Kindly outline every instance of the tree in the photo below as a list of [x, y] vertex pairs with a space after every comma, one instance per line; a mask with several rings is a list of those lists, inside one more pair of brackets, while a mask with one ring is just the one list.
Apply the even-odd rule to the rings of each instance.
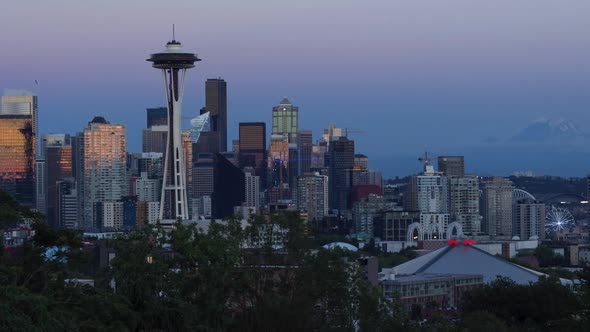
[[507, 278], [499, 278], [489, 284], [473, 290], [466, 294], [462, 307], [463, 312], [467, 314], [474, 312], [486, 311], [503, 321], [508, 326], [531, 326], [538, 330], [544, 329], [548, 326], [562, 326], [574, 323], [573, 316], [580, 304], [577, 296], [566, 287], [560, 284], [559, 280], [555, 278], [546, 278], [542, 277], [537, 283], [526, 285], [520, 285]]

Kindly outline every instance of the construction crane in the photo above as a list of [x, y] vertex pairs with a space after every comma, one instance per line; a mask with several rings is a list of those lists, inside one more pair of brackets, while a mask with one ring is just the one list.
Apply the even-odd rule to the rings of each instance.
[[418, 160], [419, 161], [424, 164], [424, 171], [426, 171], [427, 166], [429, 166], [433, 158], [436, 158], [433, 156], [429, 156], [427, 151], [425, 151], [423, 157], [419, 157]]
[[348, 138], [348, 135], [351, 134], [363, 134], [364, 132], [363, 130], [350, 128], [344, 128], [344, 136]]

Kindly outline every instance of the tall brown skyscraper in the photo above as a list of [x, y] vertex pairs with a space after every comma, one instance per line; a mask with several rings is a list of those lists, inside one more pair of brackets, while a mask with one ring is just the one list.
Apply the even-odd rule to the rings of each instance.
[[266, 142], [266, 124], [263, 122], [247, 122], [239, 124], [239, 162], [240, 168], [251, 167], [255, 169], [255, 175], [260, 177], [260, 188], [266, 188], [266, 165], [267, 161]]
[[206, 103], [205, 110], [210, 113], [211, 123], [211, 132], [218, 132], [217, 136], [219, 140], [219, 151], [199, 151], [199, 153], [208, 152], [227, 152], [227, 82], [220, 78], [217, 79], [207, 79], [205, 86], [206, 86]]
[[6, 191], [20, 203], [33, 208], [35, 202], [35, 165], [37, 153], [37, 97], [27, 91], [6, 90], [5, 95], [1, 98], [0, 121], [0, 189]]

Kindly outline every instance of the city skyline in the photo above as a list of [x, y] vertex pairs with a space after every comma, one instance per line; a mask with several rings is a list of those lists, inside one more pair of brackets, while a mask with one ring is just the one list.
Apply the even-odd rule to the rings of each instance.
[[[301, 108], [301, 128], [313, 130], [314, 139], [331, 120], [340, 127], [365, 130], [364, 134], [354, 137], [359, 151], [371, 156], [375, 166], [390, 177], [420, 171], [414, 157], [426, 148], [438, 154], [461, 154], [473, 162], [470, 154], [488, 140], [508, 139], [539, 117], [572, 119], [577, 124], [590, 119], [585, 110], [590, 104], [586, 93], [587, 59], [590, 54], [590, 45], [579, 41], [579, 31], [586, 31], [589, 24], [583, 15], [586, 4], [582, 2], [567, 7], [547, 1], [500, 2], [493, 6], [476, 7], [468, 1], [421, 4], [374, 1], [360, 8], [354, 2], [282, 4], [259, 2], [247, 5], [235, 2], [230, 12], [214, 5], [198, 10], [194, 3], [178, 1], [186, 10], [174, 21], [155, 25], [151, 19], [169, 9], [149, 0], [138, 14], [130, 15], [134, 7], [121, 6], [116, 13], [108, 9], [112, 2], [92, 5], [93, 17], [87, 18], [87, 7], [63, 0], [51, 6], [41, 5], [32, 11], [43, 14], [31, 25], [13, 20], [30, 6], [10, 3], [6, 11], [15, 14], [0, 21], [0, 30], [12, 32], [0, 54], [5, 61], [0, 66], [0, 88], [23, 88], [36, 92], [40, 99], [40, 133], [79, 131], [92, 116], [100, 115], [126, 125], [129, 133], [129, 151], [140, 151], [142, 120], [146, 108], [164, 106], [165, 100], [153, 92], [160, 90], [156, 76], [141, 64], [146, 53], [159, 47], [158, 41], [170, 39], [172, 22], [177, 24], [177, 38], [206, 60], [199, 73], [187, 80], [185, 116], [196, 116], [204, 103], [203, 83], [206, 78], [223, 77], [228, 83], [228, 141], [238, 137], [238, 122], [265, 121], [270, 128], [269, 109], [285, 96]], [[467, 164], [467, 170], [506, 174], [523, 168], [522, 163], [506, 169], [484, 169], [481, 162], [477, 167]], [[552, 168], [534, 169], [536, 173], [582, 176], [584, 172], [572, 166], [558, 174]], [[214, 14], [225, 14], [230, 23], [218, 25], [214, 33], [205, 27], [214, 26]], [[71, 64], [82, 64], [82, 59], [90, 60], [94, 65], [85, 71], [73, 70]], [[121, 19], [125, 15], [144, 18], [149, 24], [131, 24]], [[43, 40], [37, 37], [36, 28], [46, 27]], [[132, 74], [112, 81], [117, 74], [128, 70]], [[363, 31], [356, 30], [353, 21], [365, 23]], [[68, 15], [63, 17], [63, 4], [69, 4]], [[391, 163], [392, 156], [403, 158], [403, 162]], [[539, 160], [530, 156], [529, 163], [538, 164]], [[502, 155], [501, 162], [515, 162]], [[35, 44], [35, 48], [23, 47], [24, 43]], [[325, 18], [329, 15], [331, 24], [325, 26]], [[524, 15], [534, 10], [538, 15]], [[113, 22], [104, 28], [103, 21]]]

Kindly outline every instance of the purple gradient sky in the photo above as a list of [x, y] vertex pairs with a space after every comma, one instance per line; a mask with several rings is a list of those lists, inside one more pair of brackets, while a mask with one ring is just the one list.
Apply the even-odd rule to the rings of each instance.
[[145, 60], [150, 53], [160, 50], [170, 38], [170, 25], [176, 23], [178, 40], [204, 60], [190, 73], [185, 94], [184, 116], [195, 115], [204, 102], [204, 79], [221, 76], [228, 81], [230, 138], [236, 138], [238, 121], [270, 121], [271, 109], [284, 95], [300, 107], [301, 127], [314, 130], [314, 137], [331, 121], [342, 127], [364, 129], [366, 133], [355, 137], [358, 151], [378, 158], [398, 154], [416, 154], [426, 147], [448, 153], [458, 153], [490, 136], [503, 138], [512, 135], [532, 120], [541, 116], [569, 118], [580, 123], [589, 121], [590, 41], [589, 1], [510, 0], [478, 1], [471, 0], [421, 1], [368, 0], [230, 1], [87, 1], [65, 0], [41, 1], [5, 1], [0, 8], [0, 88], [21, 88], [33, 90], [39, 94], [41, 132], [79, 132], [94, 115], [102, 115], [112, 122], [125, 124], [128, 129], [128, 151], [140, 151], [141, 130], [145, 125], [145, 108], [164, 104], [161, 77]]

